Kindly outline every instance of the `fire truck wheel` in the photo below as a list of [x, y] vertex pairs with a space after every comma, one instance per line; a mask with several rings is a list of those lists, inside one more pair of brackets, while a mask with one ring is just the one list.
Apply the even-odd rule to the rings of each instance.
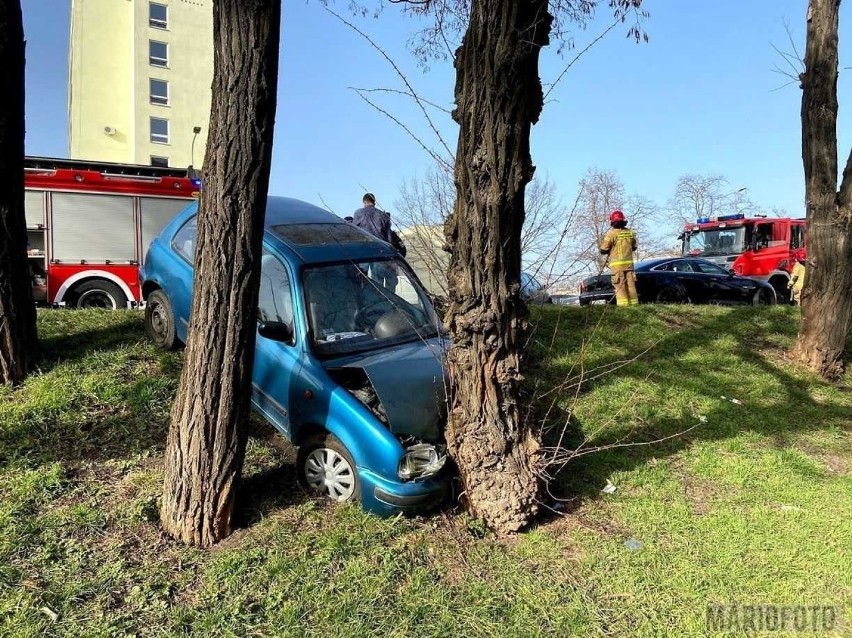
[[82, 309], [98, 308], [105, 309], [121, 309], [127, 306], [127, 297], [118, 285], [106, 280], [88, 280], [74, 287], [72, 291], [71, 300], [74, 307]]
[[168, 297], [160, 290], [155, 290], [148, 295], [145, 312], [145, 324], [147, 332], [157, 346], [167, 350], [175, 348], [178, 342], [174, 320], [174, 315]]

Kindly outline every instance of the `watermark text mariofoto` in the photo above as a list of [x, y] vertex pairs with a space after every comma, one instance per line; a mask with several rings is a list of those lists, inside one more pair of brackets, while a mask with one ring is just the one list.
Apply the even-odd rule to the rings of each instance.
[[707, 606], [706, 615], [707, 626], [710, 631], [723, 632], [741, 632], [756, 631], [769, 632], [773, 631], [824, 632], [833, 631], [843, 627], [841, 606], [833, 605], [789, 605], [767, 604], [740, 604], [722, 605], [712, 604]]

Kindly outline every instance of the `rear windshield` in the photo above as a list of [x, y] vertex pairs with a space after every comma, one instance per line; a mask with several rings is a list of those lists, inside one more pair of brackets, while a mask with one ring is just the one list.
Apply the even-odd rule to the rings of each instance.
[[311, 246], [342, 243], [367, 243], [375, 241], [372, 236], [352, 225], [343, 222], [339, 223], [330, 223], [278, 225], [271, 228], [272, 232], [282, 239], [292, 244], [302, 246]]

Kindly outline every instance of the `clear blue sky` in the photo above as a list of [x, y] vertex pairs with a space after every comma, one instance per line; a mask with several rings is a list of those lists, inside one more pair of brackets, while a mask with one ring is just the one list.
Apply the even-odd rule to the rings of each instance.
[[[789, 80], [771, 69], [784, 64], [770, 44], [790, 50], [784, 25], [788, 20], [797, 46], [803, 49], [806, 0], [717, 0], [713, 2], [647, 0], [649, 44], [636, 45], [617, 29], [579, 61], [555, 90], [533, 135], [533, 160], [554, 181], [564, 197], [573, 197], [578, 181], [590, 166], [616, 170], [629, 190], [663, 204], [671, 196], [676, 178], [683, 173], [714, 173], [728, 176], [732, 190], [748, 186], [750, 197], [763, 207], [782, 207], [795, 217], [804, 214], [799, 112], [800, 91], [795, 84], [773, 92]], [[345, 214], [357, 207], [365, 186], [389, 209], [403, 180], [424, 174], [431, 160], [398, 126], [363, 102], [348, 86], [403, 88], [389, 65], [363, 39], [326, 12], [318, 0], [284, 2], [278, 106], [271, 191], [320, 203], [320, 195], [336, 213]], [[67, 68], [69, 3], [58, 0], [23, 0], [27, 50], [27, 153], [61, 157], [67, 154]], [[434, 63], [428, 73], [421, 72], [406, 50], [406, 41], [418, 25], [394, 6], [387, 6], [378, 19], [364, 18], [356, 22], [392, 55], [422, 96], [451, 108], [454, 71], [449, 63]], [[390, 96], [376, 96], [381, 103], [432, 144], [435, 138], [410, 104]], [[852, 142], [849, 71], [841, 71], [840, 155], [844, 160]], [[561, 59], [553, 48], [542, 54], [542, 76], [545, 81], [555, 79], [571, 52]], [[848, 55], [852, 9], [841, 9], [841, 66], [852, 64]], [[438, 113], [438, 122], [451, 149], [455, 149], [457, 131], [448, 116]], [[576, 38], [580, 49], [607, 24], [603, 12], [600, 20]], [[343, 12], [348, 3], [336, 3]]]

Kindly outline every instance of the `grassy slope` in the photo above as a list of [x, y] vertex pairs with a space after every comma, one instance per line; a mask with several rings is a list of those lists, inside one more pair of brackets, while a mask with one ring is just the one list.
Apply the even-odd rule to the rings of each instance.
[[[293, 468], [267, 440], [253, 439], [249, 447], [243, 530], [209, 553], [186, 548], [162, 538], [156, 526], [163, 439], [181, 354], [161, 354], [145, 342], [137, 313], [41, 312], [40, 329], [48, 355], [43, 370], [18, 391], [0, 389], [0, 636], [224, 635], [483, 636], [531, 635], [702, 636], [707, 602], [846, 604], [845, 616], [852, 621], [852, 491], [850, 439], [852, 392], [848, 386], [832, 387], [784, 363], [782, 354], [796, 332], [793, 309], [600, 308], [547, 308], [538, 315], [530, 347], [542, 358], [529, 375], [531, 389], [540, 395], [576, 372], [583, 338], [588, 340], [582, 362], [586, 370], [649, 352], [607, 376], [583, 383], [581, 395], [565, 387], [548, 415], [550, 441], [562, 434], [562, 421], [573, 411], [565, 436], [572, 444], [595, 432], [594, 444], [661, 438], [702, 423], [683, 437], [652, 446], [616, 449], [573, 460], [551, 486], [555, 493], [573, 495], [556, 515], [510, 543], [496, 543], [465, 517], [451, 510], [428, 518], [379, 520], [351, 507], [336, 508], [307, 498], [294, 487]], [[599, 493], [608, 478], [620, 488], [613, 496]], [[637, 552], [623, 546], [630, 536], [644, 543]], [[742, 399], [743, 406], [720, 400], [721, 395]], [[543, 416], [550, 401], [542, 398], [539, 411]]]

